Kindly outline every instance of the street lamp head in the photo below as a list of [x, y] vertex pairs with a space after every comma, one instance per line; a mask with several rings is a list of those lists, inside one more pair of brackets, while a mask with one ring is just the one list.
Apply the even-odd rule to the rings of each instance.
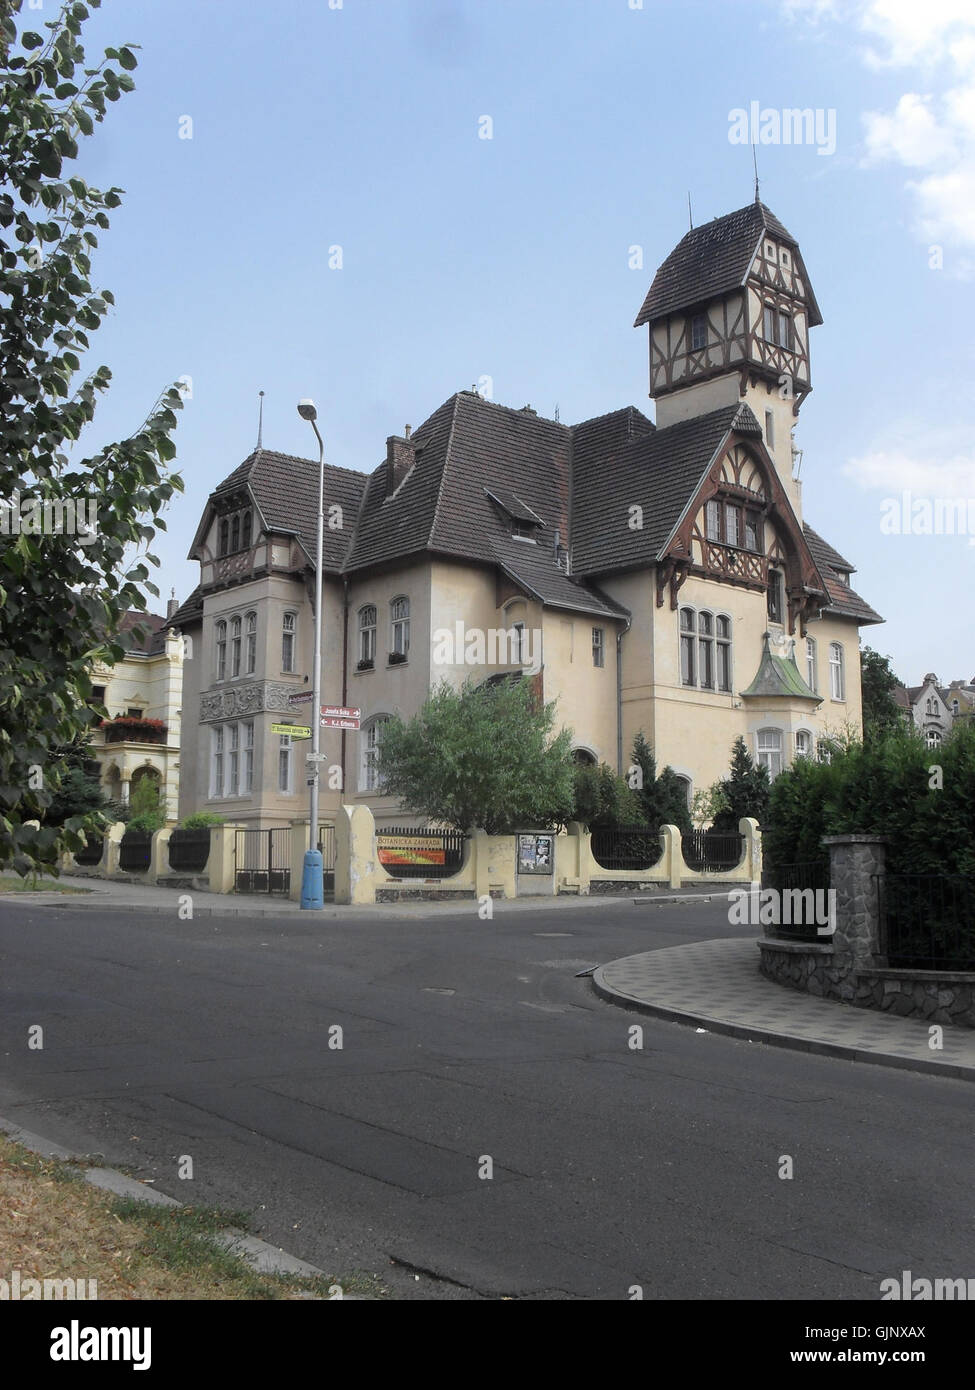
[[302, 419], [313, 422], [317, 419], [317, 412], [314, 403], [311, 399], [305, 398], [299, 401], [297, 409], [299, 414]]

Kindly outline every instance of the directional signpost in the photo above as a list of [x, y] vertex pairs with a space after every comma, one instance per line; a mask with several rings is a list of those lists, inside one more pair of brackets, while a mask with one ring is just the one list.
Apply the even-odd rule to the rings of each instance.
[[271, 728], [272, 734], [284, 735], [289, 736], [294, 740], [299, 741], [310, 738], [312, 733], [311, 727], [279, 723], [272, 723]]
[[348, 707], [329, 705], [322, 705], [320, 711], [320, 727], [356, 731], [361, 728], [361, 707]]

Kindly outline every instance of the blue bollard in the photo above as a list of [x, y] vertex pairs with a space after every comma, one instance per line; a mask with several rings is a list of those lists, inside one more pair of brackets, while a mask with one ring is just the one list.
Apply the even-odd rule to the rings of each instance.
[[303, 863], [303, 873], [300, 905], [301, 909], [323, 909], [323, 854], [317, 850], [310, 850], [305, 852]]

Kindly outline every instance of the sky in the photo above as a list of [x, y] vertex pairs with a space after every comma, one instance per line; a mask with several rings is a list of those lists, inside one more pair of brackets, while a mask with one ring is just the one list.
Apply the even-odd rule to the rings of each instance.
[[[862, 634], [910, 685], [932, 670], [943, 681], [975, 675], [971, 589], [975, 554], [975, 341], [969, 327], [975, 284], [975, 4], [966, 0], [441, 0], [107, 0], [83, 30], [89, 60], [106, 45], [139, 44], [135, 87], [82, 144], [81, 172], [95, 185], [126, 190], [93, 263], [93, 283], [113, 291], [117, 303], [93, 343], [114, 374], [88, 442], [92, 448], [133, 432], [171, 381], [189, 378], [176, 439], [185, 492], [172, 503], [156, 545], [160, 594], [186, 598], [199, 573], [186, 556], [209, 493], [256, 445], [259, 391], [264, 390], [264, 447], [318, 458], [312, 430], [295, 412], [299, 397], [316, 400], [329, 463], [369, 472], [385, 457], [385, 437], [418, 425], [455, 391], [477, 385], [498, 402], [574, 422], [632, 404], [649, 414], [646, 331], [632, 326], [655, 270], [688, 228], [688, 195], [695, 225], [746, 205], [754, 194], [751, 144], [732, 142], [738, 112], [812, 109], [820, 125], [806, 144], [761, 139], [756, 148], [762, 199], [797, 238], [825, 323], [811, 333], [812, 391], [798, 419], [805, 518], [858, 568], [853, 585], [888, 621]], [[954, 534], [924, 534], [938, 502], [962, 503]], [[38, 27], [53, 14], [52, 0], [31, 11], [25, 2], [20, 26]]]

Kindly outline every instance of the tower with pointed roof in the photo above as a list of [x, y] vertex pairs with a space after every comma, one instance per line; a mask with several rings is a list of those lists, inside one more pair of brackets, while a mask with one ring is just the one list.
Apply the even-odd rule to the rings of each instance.
[[740, 401], [747, 403], [763, 429], [766, 445], [797, 515], [801, 519], [800, 489], [793, 468], [792, 432], [800, 406], [811, 389], [809, 335], [822, 319], [796, 239], [759, 199], [745, 207], [689, 231], [659, 267], [635, 322], [649, 327], [650, 395], [655, 402], [658, 428]]

